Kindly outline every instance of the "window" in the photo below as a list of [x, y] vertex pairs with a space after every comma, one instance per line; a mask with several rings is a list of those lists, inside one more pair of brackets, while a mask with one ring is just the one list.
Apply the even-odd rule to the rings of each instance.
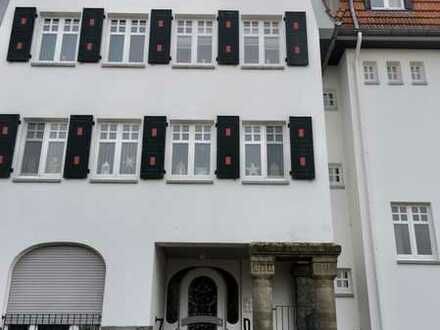
[[186, 124], [184, 123], [176, 123], [172, 125], [172, 143], [171, 166], [171, 175], [179, 177], [193, 177], [200, 178], [212, 176], [212, 153], [211, 149], [212, 133], [212, 125], [205, 123]]
[[97, 177], [132, 176], [136, 175], [139, 154], [140, 124], [135, 122], [126, 122], [122, 123], [108, 122], [105, 121], [98, 124], [98, 145], [97, 150], [96, 173]]
[[64, 161], [65, 150], [68, 126], [66, 121], [60, 122], [28, 121], [26, 125], [24, 147], [20, 170], [20, 175], [25, 176], [55, 176], [59, 177], [62, 172]]
[[395, 204], [391, 204], [392, 216], [394, 228], [397, 252], [398, 256], [404, 258], [426, 258], [431, 259], [435, 257], [434, 248], [434, 237], [432, 225], [432, 217], [430, 207], [428, 204]]
[[51, 18], [47, 17], [43, 18], [42, 33], [40, 43], [39, 61], [46, 62], [75, 62], [77, 52], [79, 35], [80, 19], [78, 18]]
[[279, 125], [270, 126], [252, 125], [244, 125], [244, 140], [245, 145], [244, 152], [244, 176], [250, 178], [283, 178], [285, 174], [284, 168], [283, 137], [283, 126]]
[[329, 174], [330, 186], [333, 187], [342, 187], [344, 186], [343, 173], [342, 165], [340, 164], [329, 164]]
[[207, 64], [212, 64], [213, 60], [213, 20], [205, 20], [201, 19], [197, 20], [179, 19], [177, 22], [176, 55], [176, 63], [181, 64], [196, 64], [200, 65]]
[[376, 62], [364, 62], [363, 65], [363, 70], [364, 80], [365, 84], [378, 84], [379, 82]]
[[337, 276], [335, 279], [335, 293], [341, 295], [352, 295], [353, 293], [352, 278], [350, 269], [337, 269]]
[[387, 62], [387, 69], [388, 83], [394, 85], [399, 84], [397, 85], [403, 84], [402, 78], [401, 67], [399, 62]]
[[426, 78], [425, 70], [423, 62], [410, 62], [410, 66], [412, 82], [413, 85], [423, 85], [427, 83]]
[[280, 37], [280, 21], [269, 21], [247, 20], [243, 22], [244, 42], [244, 63], [249, 64], [262, 65], [260, 64], [271, 65], [277, 65], [281, 64]]
[[110, 23], [110, 27], [108, 47], [108, 62], [113, 63], [145, 63], [145, 57], [146, 25], [146, 19], [111, 19]]
[[326, 110], [335, 110], [337, 109], [336, 100], [336, 94], [335, 92], [330, 90], [326, 90], [323, 94], [325, 111]]
[[405, 9], [404, 4], [402, 0], [371, 0], [371, 8], [374, 10], [389, 9], [393, 10], [400, 9]]

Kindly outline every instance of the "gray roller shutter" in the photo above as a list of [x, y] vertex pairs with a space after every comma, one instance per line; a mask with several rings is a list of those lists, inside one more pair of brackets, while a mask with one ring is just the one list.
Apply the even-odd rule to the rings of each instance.
[[103, 295], [105, 278], [105, 264], [101, 257], [95, 252], [84, 247], [63, 245], [42, 247], [31, 251], [20, 258], [14, 268], [11, 280], [11, 285], [7, 309], [7, 314], [101, 314], [102, 310]]

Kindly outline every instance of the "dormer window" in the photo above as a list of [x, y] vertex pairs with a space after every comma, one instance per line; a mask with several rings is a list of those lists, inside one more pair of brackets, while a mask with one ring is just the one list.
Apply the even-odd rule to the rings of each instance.
[[371, 0], [371, 9], [374, 10], [404, 10], [405, 8], [404, 1], [402, 0]]

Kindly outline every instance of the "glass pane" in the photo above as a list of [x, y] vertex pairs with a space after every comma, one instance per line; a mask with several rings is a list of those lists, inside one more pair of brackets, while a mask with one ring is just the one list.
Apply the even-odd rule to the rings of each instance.
[[196, 175], [209, 175], [210, 163], [210, 144], [195, 144], [195, 148], [194, 173]]
[[279, 38], [277, 37], [265, 37], [265, 63], [268, 64], [279, 64], [280, 62], [279, 40]]
[[21, 175], [38, 175], [38, 171], [40, 159], [42, 145], [42, 141], [28, 141], [25, 145], [24, 153], [23, 158], [21, 170]]
[[123, 60], [124, 39], [124, 36], [120, 35], [111, 35], [110, 41], [109, 54], [109, 61], [112, 62], [122, 62]]
[[129, 61], [132, 62], [143, 62], [144, 60], [144, 54], [145, 36], [143, 35], [132, 35], [131, 38], [130, 46]]
[[188, 173], [188, 144], [184, 143], [174, 143], [173, 145], [172, 160], [172, 174], [175, 175], [187, 175]]
[[402, 8], [402, 1], [400, 0], [389, 0], [389, 4], [390, 8]]
[[384, 6], [384, 0], [371, 0], [371, 7], [374, 8], [383, 8]]
[[178, 36], [177, 45], [177, 62], [180, 63], [191, 63], [191, 36]]
[[41, 44], [40, 55], [39, 59], [42, 61], [53, 61], [55, 52], [56, 40], [57, 37], [56, 34], [43, 34]]
[[75, 61], [76, 50], [77, 40], [77, 35], [69, 34], [65, 34], [63, 37], [61, 53], [61, 61]]
[[409, 229], [407, 224], [394, 224], [394, 227], [396, 242], [397, 253], [401, 255], [407, 254], [411, 254], [411, 247], [409, 233]]
[[268, 144], [267, 147], [267, 156], [268, 172], [268, 176], [273, 177], [280, 177], [284, 176], [283, 152], [283, 145], [281, 144]]
[[244, 48], [245, 54], [245, 63], [250, 64], [258, 64], [259, 62], [259, 54], [258, 41], [258, 37], [245, 37], [245, 50]]
[[99, 174], [106, 175], [113, 174], [114, 161], [115, 147], [115, 143], [100, 143], [99, 147], [98, 164], [97, 173]]
[[423, 224], [415, 224], [414, 227], [416, 239], [417, 249], [417, 253], [420, 255], [432, 255], [432, 251], [431, 242], [430, 238], [429, 225]]
[[211, 63], [212, 61], [212, 38], [209, 36], [199, 36], [198, 39], [197, 61], [199, 63]]
[[45, 173], [56, 174], [61, 173], [61, 169], [62, 165], [64, 150], [64, 142], [50, 142], [48, 146], [47, 158], [46, 159]]
[[261, 152], [260, 145], [258, 144], [248, 144], [245, 148], [245, 159], [246, 167], [245, 171], [247, 176], [261, 176]]
[[137, 143], [122, 143], [121, 152], [120, 170], [120, 174], [134, 174], [136, 173], [136, 169], [137, 147]]

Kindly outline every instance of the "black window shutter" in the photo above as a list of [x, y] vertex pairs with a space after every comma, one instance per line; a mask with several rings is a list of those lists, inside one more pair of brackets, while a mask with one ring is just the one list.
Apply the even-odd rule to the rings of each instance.
[[18, 114], [0, 114], [0, 178], [9, 178], [12, 171], [12, 163], [15, 146], [17, 132], [18, 126], [20, 122]]
[[150, 27], [149, 57], [149, 64], [169, 64], [171, 59], [170, 57], [171, 35], [171, 31], [172, 11], [168, 9], [164, 10], [153, 9], [151, 12]]
[[82, 179], [87, 178], [89, 171], [88, 165], [89, 161], [90, 148], [93, 123], [93, 116], [89, 115], [72, 115], [70, 118], [69, 130], [64, 171], [64, 178], [71, 179]]
[[218, 16], [218, 52], [217, 63], [225, 65], [239, 65], [239, 11], [219, 11]]
[[85, 63], [96, 63], [100, 61], [101, 57], [100, 53], [101, 49], [102, 32], [104, 16], [104, 9], [100, 8], [84, 8], [83, 11], [81, 27], [80, 42], [78, 56], [78, 61]]
[[16, 7], [15, 10], [7, 57], [7, 61], [12, 62], [25, 62], [29, 61], [31, 54], [30, 54], [33, 35], [35, 18], [37, 17], [35, 7]]
[[236, 179], [240, 177], [240, 133], [239, 135], [240, 124], [238, 116], [217, 116], [217, 165], [216, 176], [220, 179]]
[[370, 0], [364, 0], [364, 4], [365, 10], [371, 10], [371, 4]]
[[165, 154], [165, 148], [166, 134], [167, 120], [166, 116], [145, 116], [144, 119], [143, 138], [140, 177], [145, 180], [150, 179], [163, 179], [165, 172], [164, 166]]
[[286, 36], [286, 46], [287, 56], [286, 61], [288, 66], [308, 66], [308, 43], [307, 39], [306, 16], [306, 12], [285, 12]]
[[290, 132], [291, 154], [291, 174], [293, 179], [300, 180], [311, 180], [315, 179], [314, 153], [312, 119], [311, 117], [290, 117], [289, 124]]
[[405, 9], [410, 10], [414, 9], [413, 8], [413, 1], [411, 0], [406, 0], [404, 1], [405, 7]]

